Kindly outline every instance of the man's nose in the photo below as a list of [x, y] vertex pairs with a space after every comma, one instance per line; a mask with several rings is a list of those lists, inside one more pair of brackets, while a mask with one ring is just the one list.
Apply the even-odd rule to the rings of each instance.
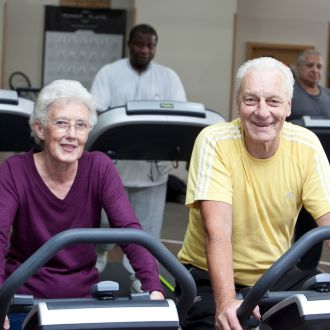
[[256, 113], [258, 116], [263, 117], [267, 117], [269, 114], [268, 106], [265, 99], [261, 98], [257, 106]]
[[321, 68], [317, 65], [313, 65], [312, 70], [316, 72], [320, 72], [321, 70]]
[[141, 47], [140, 50], [140, 51], [144, 53], [148, 53], [149, 51], [149, 49], [147, 45], [145, 45]]

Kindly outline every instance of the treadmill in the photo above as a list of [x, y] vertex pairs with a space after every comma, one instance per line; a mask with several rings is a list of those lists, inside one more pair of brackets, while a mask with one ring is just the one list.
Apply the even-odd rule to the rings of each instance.
[[1, 89], [0, 92], [0, 151], [7, 152], [22, 152], [30, 150], [35, 144], [33, 139], [31, 136], [31, 131], [29, 125], [29, 119], [33, 111], [34, 105], [33, 101], [20, 97], [16, 91], [5, 90]]
[[309, 129], [310, 130], [316, 134], [319, 139], [328, 158], [329, 160], [330, 158], [330, 119], [314, 117], [310, 116], [304, 116], [300, 119], [292, 120], [292, 123], [302, 126]]
[[224, 118], [217, 112], [207, 109], [201, 103], [173, 101], [131, 101], [122, 106], [111, 108], [101, 113], [98, 117], [98, 121], [95, 127], [91, 131], [85, 148], [90, 151], [96, 150], [104, 152], [114, 159], [139, 160], [158, 160], [189, 161], [194, 142], [201, 129], [209, 125], [219, 122], [225, 122]]

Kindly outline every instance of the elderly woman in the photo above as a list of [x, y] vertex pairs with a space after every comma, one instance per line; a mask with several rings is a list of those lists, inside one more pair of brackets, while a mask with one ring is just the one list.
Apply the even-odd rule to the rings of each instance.
[[[54, 235], [64, 230], [72, 228], [94, 228], [100, 226], [100, 216], [102, 207], [106, 211], [111, 227], [142, 229], [127, 198], [116, 170], [109, 157], [99, 152], [85, 152], [84, 148], [89, 132], [97, 120], [94, 103], [91, 96], [78, 81], [56, 80], [44, 88], [40, 93], [30, 120], [32, 133], [41, 150], [32, 150], [26, 154], [16, 155], [6, 160], [0, 168], [0, 284], [37, 249]], [[89, 295], [91, 285], [98, 281], [98, 272], [95, 267], [96, 257], [95, 246], [88, 244], [81, 244], [62, 251], [26, 282], [19, 292], [23, 294], [31, 294], [37, 298], [54, 298], [85, 297]], [[158, 267], [156, 261], [144, 248], [129, 244], [123, 248], [142, 283], [142, 289], [151, 292], [151, 299], [163, 299], [163, 290], [159, 281]], [[3, 327], [8, 328], [7, 321]]]

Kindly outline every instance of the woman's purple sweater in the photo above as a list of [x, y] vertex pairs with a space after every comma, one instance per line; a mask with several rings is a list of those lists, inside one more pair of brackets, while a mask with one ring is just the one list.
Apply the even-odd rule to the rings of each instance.
[[[84, 152], [78, 163], [78, 170], [72, 186], [66, 197], [62, 200], [56, 197], [47, 187], [37, 171], [32, 152], [13, 156], [4, 161], [0, 168], [0, 284], [23, 262], [38, 248], [59, 232], [73, 228], [98, 228], [100, 224], [101, 212], [102, 207], [106, 211], [111, 228], [141, 228], [127, 197], [116, 169], [110, 158], [100, 152]], [[80, 244], [71, 246], [62, 250], [22, 286], [19, 293], [32, 294], [36, 298], [56, 298], [85, 297], [90, 295], [90, 287], [98, 281], [98, 272], [95, 266], [96, 259], [95, 244]], [[164, 291], [159, 281], [158, 267], [155, 260], [145, 249], [137, 245], [129, 244], [122, 247], [142, 283], [142, 289], [146, 291]]]

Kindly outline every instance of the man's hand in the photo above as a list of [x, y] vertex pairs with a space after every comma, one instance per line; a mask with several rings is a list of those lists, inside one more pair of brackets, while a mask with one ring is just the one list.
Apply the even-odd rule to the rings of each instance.
[[[220, 311], [216, 311], [216, 319], [215, 321], [217, 330], [242, 330], [242, 327], [237, 317], [237, 310], [241, 304], [243, 300], [236, 300], [236, 299], [227, 303]], [[253, 311], [253, 315], [256, 319], [260, 320], [261, 317], [258, 305]]]
[[162, 292], [158, 291], [152, 291], [150, 294], [150, 299], [153, 300], [163, 300], [164, 298], [164, 296]]

